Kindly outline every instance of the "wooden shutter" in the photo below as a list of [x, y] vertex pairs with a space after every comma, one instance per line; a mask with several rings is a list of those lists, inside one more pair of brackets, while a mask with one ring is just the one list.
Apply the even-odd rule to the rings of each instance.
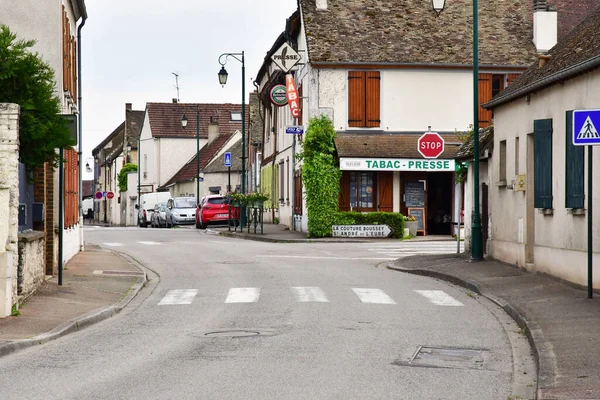
[[299, 99], [299, 114], [297, 120], [297, 124], [299, 125], [303, 125], [303, 94], [302, 85], [299, 85], [297, 88]]
[[72, 80], [73, 84], [73, 91], [72, 89], [73, 99], [74, 103], [77, 104], [77, 97], [78, 93], [77, 82], [78, 78], [77, 73], [77, 48], [75, 39], [73, 36], [72, 43], [72, 72], [73, 76]]
[[349, 71], [348, 76], [348, 123], [349, 127], [365, 127], [366, 125], [365, 121], [366, 117], [365, 115], [366, 89], [365, 84], [366, 76], [365, 72], [357, 71]]
[[339, 206], [340, 211], [350, 211], [350, 173], [347, 171], [342, 171], [342, 174], [340, 182]]
[[366, 73], [366, 127], [380, 127], [380, 71], [370, 71]]
[[565, 185], [566, 189], [565, 196], [565, 208], [584, 208], [584, 192], [584, 146], [575, 146], [572, 142], [572, 121], [573, 111], [566, 111], [566, 140], [565, 145], [566, 149], [565, 156]]
[[552, 119], [546, 119], [544, 120], [534, 120], [534, 208], [552, 209]]
[[492, 74], [479, 74], [478, 83], [478, 98], [479, 110], [478, 114], [479, 118], [479, 127], [484, 128], [491, 125], [492, 121], [492, 111], [482, 108], [481, 104], [489, 102], [492, 98]]
[[507, 74], [507, 86], [511, 84], [514, 80], [518, 78], [521, 74]]
[[378, 211], [385, 212], [393, 212], [393, 171], [386, 171], [384, 172], [379, 172], [378, 175]]
[[63, 70], [63, 89], [65, 90], [67, 89], [68, 73], [68, 50], [67, 27], [67, 23], [68, 25], [66, 10], [63, 4], [62, 23], [63, 32], [62, 39], [62, 52], [63, 66], [62, 64]]

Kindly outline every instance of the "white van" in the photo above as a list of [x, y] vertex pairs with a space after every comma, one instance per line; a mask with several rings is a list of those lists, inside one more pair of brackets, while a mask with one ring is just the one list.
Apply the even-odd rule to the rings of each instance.
[[168, 192], [155, 192], [151, 193], [142, 194], [140, 198], [140, 206], [138, 212], [138, 225], [145, 228], [150, 224], [152, 219], [152, 215], [154, 208], [157, 203], [165, 203], [171, 198], [171, 194]]

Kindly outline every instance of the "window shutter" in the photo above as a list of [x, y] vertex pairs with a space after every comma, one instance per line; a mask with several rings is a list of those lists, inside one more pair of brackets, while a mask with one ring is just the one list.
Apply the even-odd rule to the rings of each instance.
[[518, 78], [521, 74], [507, 74], [507, 85], [510, 85], [514, 80]]
[[299, 85], [297, 89], [299, 98], [299, 106], [300, 104], [299, 111], [299, 115], [297, 119], [297, 124], [299, 125], [303, 125], [303, 90], [302, 85]]
[[366, 127], [380, 127], [380, 71], [370, 71], [366, 73]]
[[342, 171], [340, 182], [339, 208], [340, 211], [350, 211], [350, 175], [348, 171]]
[[366, 75], [365, 72], [357, 71], [349, 71], [348, 76], [348, 123], [349, 127], [365, 127], [365, 103], [366, 99], [365, 92], [365, 79]]
[[539, 208], [552, 209], [552, 119], [546, 119], [544, 120], [534, 120], [534, 207]]
[[492, 99], [492, 74], [479, 74], [478, 83], [479, 81], [478, 88], [479, 94], [478, 92], [479, 109], [478, 113], [479, 123], [479, 127], [483, 128], [491, 125], [492, 121], [492, 111], [482, 108], [481, 104], [486, 103]]
[[573, 111], [566, 111], [566, 139], [565, 146], [566, 150], [565, 155], [565, 185], [566, 189], [565, 198], [565, 208], [583, 208], [584, 206], [584, 157], [584, 147], [572, 145], [572, 123]]
[[377, 211], [384, 212], [393, 212], [393, 172], [389, 171], [383, 172], [378, 172], [378, 186], [379, 190], [378, 207]]

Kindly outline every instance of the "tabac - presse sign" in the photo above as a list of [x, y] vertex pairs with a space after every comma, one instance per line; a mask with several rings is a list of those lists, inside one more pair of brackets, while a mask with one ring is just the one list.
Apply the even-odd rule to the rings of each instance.
[[288, 103], [286, 91], [286, 86], [284, 85], [274, 85], [270, 92], [270, 99], [272, 103], [273, 104], [280, 107], [284, 106]]
[[425, 158], [437, 158], [443, 153], [444, 149], [444, 139], [436, 132], [425, 132], [418, 140], [418, 150], [421, 155]]
[[298, 92], [295, 84], [293, 76], [290, 74], [286, 74], [286, 88], [287, 98], [291, 113], [294, 118], [298, 118], [300, 109]]
[[408, 159], [384, 158], [350, 158], [340, 157], [340, 169], [351, 171], [428, 171], [433, 172], [454, 171], [456, 165], [455, 160], [450, 159], [438, 160]]
[[287, 73], [289, 71], [301, 60], [301, 56], [289, 45], [285, 42], [271, 57], [272, 60], [282, 71]]

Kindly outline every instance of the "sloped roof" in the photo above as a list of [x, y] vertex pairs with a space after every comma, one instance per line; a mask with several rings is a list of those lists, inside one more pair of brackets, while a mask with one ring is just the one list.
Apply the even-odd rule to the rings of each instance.
[[[234, 132], [229, 132], [227, 133], [222, 133], [211, 142], [200, 149], [200, 170], [202, 171], [207, 165], [224, 146], [230, 139]], [[195, 179], [197, 170], [197, 154], [192, 159], [179, 170], [171, 179], [157, 190], [161, 190], [173, 184], [180, 182], [190, 181]]]
[[[367, 63], [472, 65], [472, 0], [457, 0], [447, 1], [445, 10], [437, 18], [429, 0], [328, 0], [328, 10], [316, 10], [316, 0], [299, 0], [307, 39], [310, 60], [314, 63]], [[536, 51], [532, 41], [533, 2], [521, 0], [479, 0], [479, 65], [498, 66], [527, 66], [534, 60]]]
[[[490, 148], [493, 144], [494, 127], [492, 125], [485, 128], [481, 128], [479, 132], [480, 154], [486, 149]], [[473, 158], [474, 152], [474, 142], [473, 137], [471, 137], [463, 143], [456, 154], [456, 159], [466, 159]]]
[[127, 110], [126, 113], [126, 136], [125, 141], [131, 145], [133, 149], [137, 149], [138, 141], [143, 126], [145, 115], [145, 111]]
[[[422, 134], [357, 134], [339, 133], [334, 140], [339, 157], [381, 158], [423, 158], [417, 148], [418, 139]], [[451, 134], [440, 134], [445, 142], [445, 151], [438, 157], [441, 159], [454, 159], [460, 145], [457, 135]]]
[[118, 143], [113, 143], [112, 147], [107, 147], [108, 144], [115, 139], [121, 134], [122, 135], [124, 131], [125, 122], [123, 122], [114, 130], [98, 145], [92, 150], [92, 155], [96, 156], [101, 150], [106, 148], [110, 152], [111, 152], [120, 146], [122, 149], [122, 142]]
[[[234, 145], [230, 147], [227, 151], [231, 153], [231, 171], [241, 171], [241, 167], [242, 165], [241, 161], [242, 153], [242, 141], [238, 140]], [[223, 172], [228, 172], [228, 167], [224, 167], [224, 160], [221, 156], [220, 158], [216, 158], [207, 166], [202, 171], [208, 173]]]
[[578, 26], [574, 29], [548, 53], [549, 58], [541, 69], [538, 62], [533, 65], [503, 91], [483, 106], [487, 108], [493, 108], [528, 94], [600, 67], [600, 7], [598, 7]]
[[[200, 118], [200, 138], [208, 138], [208, 127], [211, 121], [218, 123], [220, 132], [233, 132], [237, 130], [241, 130], [242, 120], [234, 121], [231, 120], [231, 113], [241, 113], [242, 109], [241, 104], [182, 103], [147, 103], [146, 109], [149, 116], [150, 126], [153, 137], [188, 138], [196, 136], [196, 120], [197, 110], [199, 110]], [[181, 119], [185, 115], [188, 120], [187, 126], [185, 128], [181, 126]], [[246, 103], [246, 125], [249, 121], [249, 107]]]

